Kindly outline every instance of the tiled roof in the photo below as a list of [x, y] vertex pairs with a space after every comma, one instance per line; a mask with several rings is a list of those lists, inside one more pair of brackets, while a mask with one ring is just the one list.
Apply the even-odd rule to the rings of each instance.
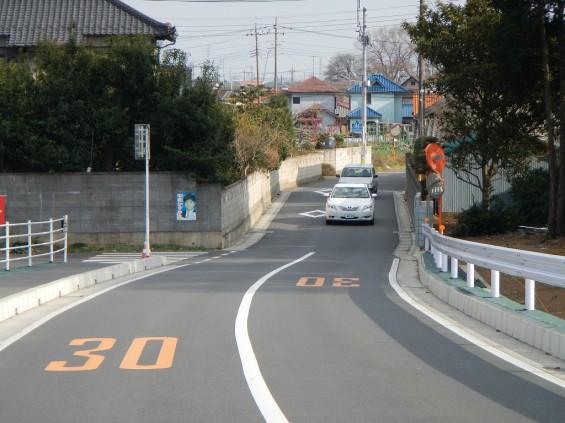
[[340, 91], [336, 88], [329, 84], [315, 77], [312, 77], [302, 82], [292, 86], [287, 89], [287, 93], [339, 93]]
[[[367, 88], [367, 93], [392, 92], [404, 92], [406, 91], [403, 87], [399, 85], [382, 75], [378, 74], [372, 74], [368, 78], [370, 84]], [[357, 93], [361, 93], [361, 86], [359, 83], [348, 89], [348, 92]]]
[[[367, 106], [367, 118], [381, 118], [383, 115], [373, 109], [371, 107]], [[349, 118], [362, 118], [361, 114], [362, 108], [360, 107], [350, 112], [346, 117]]]
[[40, 41], [49, 40], [60, 43], [69, 41], [69, 25], [76, 23], [78, 40], [79, 44], [85, 36], [135, 35], [148, 35], [158, 39], [175, 40], [176, 29], [171, 24], [159, 22], [141, 13], [119, 0], [0, 0], [0, 38], [4, 38], [7, 47], [13, 47], [36, 46]]

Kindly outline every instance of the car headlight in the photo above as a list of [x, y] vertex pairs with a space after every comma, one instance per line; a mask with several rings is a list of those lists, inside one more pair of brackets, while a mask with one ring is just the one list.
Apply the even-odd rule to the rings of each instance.
[[362, 209], [363, 211], [368, 210], [372, 210], [373, 206], [372, 204], [368, 204], [364, 206], [363, 207]]
[[327, 203], [327, 207], [334, 210], [337, 210], [337, 207], [332, 203], [328, 201]]

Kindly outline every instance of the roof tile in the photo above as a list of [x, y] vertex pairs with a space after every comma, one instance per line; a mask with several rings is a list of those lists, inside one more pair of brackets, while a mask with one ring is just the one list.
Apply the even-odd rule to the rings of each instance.
[[286, 89], [288, 93], [339, 93], [340, 91], [336, 88], [329, 84], [315, 77], [311, 77], [303, 81]]
[[41, 41], [48, 39], [57, 43], [69, 42], [69, 25], [76, 22], [78, 30], [77, 34], [79, 43], [87, 36], [136, 35], [147, 35], [162, 39], [174, 40], [176, 30], [171, 24], [158, 22], [136, 10], [119, 0], [0, 0], [0, 37], [5, 37], [7, 47], [35, 46]]

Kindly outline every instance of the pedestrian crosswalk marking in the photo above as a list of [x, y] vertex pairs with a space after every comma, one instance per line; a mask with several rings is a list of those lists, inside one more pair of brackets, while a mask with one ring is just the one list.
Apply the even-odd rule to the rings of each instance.
[[[113, 264], [121, 263], [127, 261], [138, 260], [141, 258], [139, 253], [103, 253], [84, 260], [82, 262], [91, 262]], [[196, 257], [206, 254], [208, 252], [152, 252], [152, 256], [164, 256], [168, 263], [174, 263], [179, 261]]]

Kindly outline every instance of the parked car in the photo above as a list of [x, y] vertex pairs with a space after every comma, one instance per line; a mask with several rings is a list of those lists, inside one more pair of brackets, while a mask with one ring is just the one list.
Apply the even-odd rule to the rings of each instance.
[[335, 185], [330, 194], [325, 194], [327, 198], [325, 212], [326, 210], [326, 224], [330, 224], [334, 222], [355, 221], [359, 222], [362, 221], [374, 225], [375, 198], [377, 194], [371, 192], [365, 183], [339, 183]]
[[378, 175], [376, 173], [372, 164], [348, 164], [343, 167], [341, 174], [337, 174], [336, 177], [339, 177], [338, 183], [365, 183], [371, 192], [377, 194], [378, 188], [378, 180], [377, 182]]

